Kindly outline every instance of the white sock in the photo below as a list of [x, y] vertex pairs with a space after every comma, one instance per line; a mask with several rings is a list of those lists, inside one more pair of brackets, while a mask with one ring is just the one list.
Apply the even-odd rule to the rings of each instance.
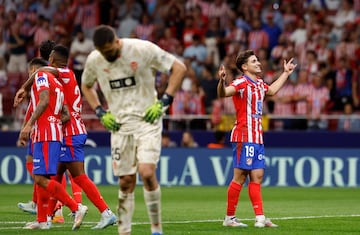
[[256, 221], [261, 221], [265, 220], [265, 216], [263, 215], [257, 215], [256, 217]]
[[134, 193], [130, 193], [126, 194], [119, 190], [118, 198], [119, 200], [118, 209], [119, 221], [118, 226], [118, 230], [119, 234], [126, 233], [130, 233], [131, 231], [131, 226], [132, 218], [135, 206]]
[[111, 208], [108, 208], [106, 209], [101, 213], [102, 217], [109, 217], [112, 213], [113, 212], [109, 209]]
[[147, 191], [144, 187], [143, 189], [144, 193], [144, 197], [145, 203], [147, 207], [147, 211], [149, 216], [150, 221], [152, 225], [151, 229], [153, 233], [155, 232], [162, 233], [161, 216], [161, 193], [160, 186], [159, 184], [158, 188], [153, 191]]

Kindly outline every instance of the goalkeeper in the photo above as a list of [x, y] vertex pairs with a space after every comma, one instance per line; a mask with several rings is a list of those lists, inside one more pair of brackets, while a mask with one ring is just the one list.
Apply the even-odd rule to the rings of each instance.
[[[119, 177], [118, 208], [119, 218], [118, 229], [119, 235], [126, 235], [131, 234], [131, 226], [134, 209], [134, 191], [136, 184], [136, 173], [138, 172], [143, 182], [144, 199], [151, 225], [151, 234], [156, 235], [162, 234], [161, 215], [161, 192], [156, 175], [156, 168], [160, 156], [162, 125], [162, 115], [172, 102], [174, 94], [180, 86], [186, 71], [185, 65], [179, 60], [153, 43], [146, 40], [118, 38], [113, 28], [101, 24], [96, 29], [93, 36], [93, 40], [96, 50], [90, 53], [87, 59], [82, 77], [82, 91], [86, 99], [94, 110], [104, 126], [111, 132], [111, 147], [113, 174]], [[155, 71], [169, 74], [168, 85], [164, 95], [158, 100], [155, 85]], [[94, 85], [97, 81], [108, 105], [107, 111], [101, 105]]]

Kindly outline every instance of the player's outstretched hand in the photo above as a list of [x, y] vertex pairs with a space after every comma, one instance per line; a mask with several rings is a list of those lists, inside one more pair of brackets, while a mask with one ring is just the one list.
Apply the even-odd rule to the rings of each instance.
[[120, 125], [121, 124], [117, 123], [116, 118], [110, 111], [106, 111], [100, 106], [96, 108], [96, 114], [99, 118], [101, 122], [107, 130], [112, 131], [114, 132], [119, 130], [120, 129]]
[[294, 71], [297, 65], [298, 64], [293, 64], [293, 58], [291, 58], [287, 63], [285, 59], [284, 62], [284, 71], [288, 73], [289, 73], [289, 75]]
[[145, 121], [150, 123], [154, 123], [154, 121], [160, 118], [163, 113], [163, 106], [164, 106], [162, 101], [161, 100], [157, 100], [156, 102], [146, 109], [145, 113], [144, 118]]
[[21, 88], [16, 92], [14, 99], [13, 107], [15, 107], [15, 108], [22, 102], [26, 95], [26, 93], [25, 89]]

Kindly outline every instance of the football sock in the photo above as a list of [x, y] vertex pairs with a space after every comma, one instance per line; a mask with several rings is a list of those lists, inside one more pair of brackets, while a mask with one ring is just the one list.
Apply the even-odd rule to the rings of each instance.
[[161, 194], [160, 185], [153, 191], [148, 191], [144, 188], [143, 187], [144, 197], [145, 203], [147, 207], [147, 210], [152, 227], [151, 226], [152, 233], [162, 233], [161, 216]]
[[263, 215], [263, 209], [261, 191], [261, 185], [257, 183], [251, 182], [250, 182], [248, 186], [248, 191], [250, 200], [251, 200], [255, 215]]
[[37, 185], [34, 181], [33, 186], [33, 190], [32, 201], [35, 203], [37, 203]]
[[37, 186], [38, 201], [37, 206], [37, 221], [40, 222], [46, 222], [47, 220], [48, 202], [50, 195], [45, 189], [39, 186]]
[[68, 174], [69, 178], [71, 182], [71, 184], [72, 194], [75, 201], [79, 204], [83, 203], [82, 202], [82, 189], [79, 185], [74, 182], [73, 178], [69, 172]]
[[69, 207], [72, 212], [74, 212], [78, 210], [78, 205], [69, 195], [66, 191], [61, 184], [54, 180], [49, 180], [48, 186], [47, 186], [46, 190], [54, 197], [68, 207]]
[[227, 208], [226, 215], [229, 216], [235, 216], [235, 214], [239, 198], [242, 187], [242, 185], [235, 182], [236, 181], [231, 181], [231, 182], [228, 188], [227, 197]]
[[134, 197], [134, 193], [124, 193], [120, 190], [119, 189], [118, 197], [119, 201], [118, 208], [118, 214], [119, 218], [118, 227], [118, 232], [119, 234], [123, 234], [130, 233], [131, 231], [131, 226], [132, 218], [134, 210], [134, 206], [135, 202]]
[[102, 212], [108, 208], [108, 206], [101, 195], [95, 184], [90, 180], [86, 174], [83, 174], [79, 176], [73, 178], [74, 182], [80, 186], [84, 191], [86, 195], [93, 204], [97, 207], [100, 212]]

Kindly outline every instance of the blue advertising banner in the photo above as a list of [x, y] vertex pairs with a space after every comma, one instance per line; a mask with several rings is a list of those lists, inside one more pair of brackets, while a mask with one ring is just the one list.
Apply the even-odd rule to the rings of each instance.
[[[360, 149], [352, 148], [353, 149], [338, 148], [334, 149], [322, 148], [266, 148], [266, 169], [263, 184], [265, 186], [336, 187], [356, 187], [360, 186]], [[221, 186], [226, 185], [231, 181], [232, 175], [232, 162], [231, 149], [183, 148], [165, 148], [162, 152], [157, 171], [159, 181], [161, 185], [168, 186], [197, 186], [206, 185]], [[25, 160], [26, 150], [22, 148], [10, 147], [1, 147], [0, 156], [0, 184], [15, 184], [32, 183], [32, 179], [27, 172], [25, 166]], [[87, 147], [85, 150], [86, 154], [85, 161], [85, 169], [90, 178], [97, 184], [117, 184], [117, 178], [113, 176], [110, 151], [110, 147], [99, 147], [95, 148]], [[142, 183], [139, 177], [138, 184]]]

